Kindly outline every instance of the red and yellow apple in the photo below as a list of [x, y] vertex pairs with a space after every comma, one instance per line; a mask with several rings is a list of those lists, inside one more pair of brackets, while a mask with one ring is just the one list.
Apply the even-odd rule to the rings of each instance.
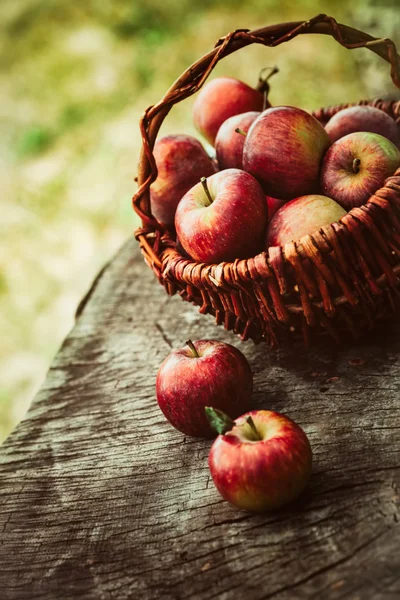
[[264, 193], [259, 184], [251, 175], [238, 169], [227, 169], [217, 173], [197, 184], [183, 197], [178, 206], [175, 217], [175, 225], [178, 239], [186, 252], [197, 261], [207, 263], [215, 263], [253, 256], [261, 250], [263, 245], [262, 240], [267, 222], [267, 206]]
[[215, 144], [216, 155], [218, 163], [220, 169], [234, 168], [243, 169], [243, 164], [242, 160], [243, 154], [243, 149], [246, 135], [251, 125], [261, 113], [255, 111], [251, 111], [231, 117], [224, 122], [219, 129], [216, 137]]
[[150, 188], [151, 209], [153, 214], [160, 223], [168, 226], [173, 225], [177, 205], [183, 196], [202, 176], [207, 177], [213, 174], [216, 170], [211, 158], [207, 154], [201, 143], [192, 136], [181, 134], [164, 136], [155, 142], [154, 149], [154, 155], [158, 172], [157, 178]]
[[310, 234], [318, 230], [322, 227], [338, 220], [347, 213], [340, 205], [329, 197], [318, 195], [307, 195], [292, 200], [283, 205], [276, 213], [272, 219], [268, 227], [266, 244], [267, 248], [271, 246], [279, 246], [289, 242], [298, 240], [305, 235]]
[[242, 415], [233, 422], [217, 411], [207, 408], [206, 412], [211, 424], [220, 432], [211, 449], [209, 457], [209, 468], [215, 486], [224, 499], [239, 508], [250, 511], [262, 511], [276, 509], [296, 499], [304, 489], [310, 477], [312, 466], [312, 453], [308, 438], [300, 426], [283, 414], [267, 410], [255, 410]]
[[362, 132], [356, 132], [343, 137], [338, 140], [330, 147], [323, 160], [321, 171], [321, 189], [323, 193], [332, 198], [347, 210], [361, 205], [367, 202], [371, 195], [383, 186], [385, 179], [393, 174], [400, 165], [400, 150], [386, 138], [376, 133]]
[[254, 121], [249, 130], [245, 140], [243, 152], [243, 168], [259, 180], [266, 194], [270, 196], [287, 200], [317, 191], [320, 166], [324, 154], [330, 144], [329, 138], [323, 126], [313, 116], [298, 108], [287, 106], [268, 108]]
[[231, 77], [219, 77], [206, 83], [199, 92], [193, 107], [193, 118], [195, 126], [211, 145], [213, 145], [218, 131], [223, 122], [235, 115], [250, 111], [263, 111], [264, 97], [263, 92], [253, 88], [241, 81]]
[[328, 122], [325, 126], [327, 132], [332, 143], [345, 136], [351, 133], [358, 132], [367, 132], [376, 133], [385, 137], [400, 149], [400, 128], [393, 118], [383, 111], [375, 107], [369, 106], [352, 106], [344, 109], [336, 113]]
[[253, 380], [251, 369], [245, 356], [236, 348], [228, 344], [213, 340], [200, 340], [193, 343], [189, 340], [184, 348], [172, 351], [159, 368], [156, 380], [156, 393], [159, 406], [168, 421], [177, 429], [186, 435], [209, 438], [215, 437], [215, 432], [210, 425], [205, 412], [205, 406], [211, 406], [224, 411], [233, 419], [250, 408]]

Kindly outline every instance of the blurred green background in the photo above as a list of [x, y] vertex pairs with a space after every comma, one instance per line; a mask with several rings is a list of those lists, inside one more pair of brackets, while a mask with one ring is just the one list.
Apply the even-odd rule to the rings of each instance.
[[[132, 233], [136, 223], [129, 201], [135, 188], [134, 179], [140, 144], [137, 125], [144, 107], [159, 100], [171, 83], [188, 65], [214, 46], [216, 40], [233, 29], [258, 27], [277, 22], [309, 18], [323, 11], [375, 35], [399, 40], [400, 24], [397, 0], [378, 2], [361, 1], [261, 0], [127, 0], [2, 0], [0, 4], [0, 73], [1, 83], [0, 122], [0, 184], [1, 188], [0, 251], [0, 442], [23, 416], [55, 352], [73, 324], [74, 309], [100, 267]], [[390, 81], [388, 65], [367, 50], [346, 51], [326, 36], [304, 36], [273, 50], [252, 46], [223, 60], [214, 74], [229, 74], [254, 85], [261, 67], [277, 64], [281, 71], [272, 81], [272, 104], [293, 104], [307, 109], [382, 95], [395, 97], [396, 91]], [[194, 133], [191, 121], [192, 98], [174, 108], [161, 131]]]

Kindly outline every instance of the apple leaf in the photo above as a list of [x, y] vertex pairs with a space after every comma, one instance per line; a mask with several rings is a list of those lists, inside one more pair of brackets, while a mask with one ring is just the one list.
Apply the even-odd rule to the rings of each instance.
[[215, 409], [211, 407], [205, 407], [205, 412], [208, 420], [211, 426], [218, 434], [222, 435], [230, 431], [234, 427], [235, 423], [229, 416], [222, 411]]

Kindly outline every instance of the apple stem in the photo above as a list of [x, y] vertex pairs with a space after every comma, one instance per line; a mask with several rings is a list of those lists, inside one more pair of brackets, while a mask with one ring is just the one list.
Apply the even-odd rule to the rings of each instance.
[[211, 426], [218, 434], [222, 435], [232, 430], [235, 425], [235, 423], [227, 414], [220, 410], [210, 407], [205, 407], [205, 413], [208, 420]]
[[[259, 78], [257, 88], [259, 91], [263, 91], [263, 88], [268, 80], [275, 74], [279, 72], [279, 68], [275, 65], [274, 67], [264, 67], [259, 73]], [[264, 74], [265, 72], [269, 72], [268, 73], [265, 77]], [[259, 88], [261, 87], [262, 89]]]
[[262, 439], [259, 433], [251, 416], [247, 417], [246, 421], [250, 426], [256, 438], [256, 440], [260, 440]]
[[193, 342], [190, 339], [186, 341], [186, 345], [190, 348], [192, 352], [194, 357], [199, 358], [200, 358], [200, 356], [197, 351], [195, 347]]
[[213, 201], [213, 200], [209, 191], [209, 189], [207, 183], [207, 179], [206, 177], [202, 177], [200, 180], [201, 182], [206, 195], [210, 202], [211, 204]]
[[361, 160], [359, 158], [355, 158], [353, 161], [352, 168], [354, 173], [358, 173], [360, 169], [359, 170], [360, 163], [361, 165]]
[[[263, 93], [263, 106], [262, 111], [271, 106], [268, 100], [268, 96], [270, 88], [268, 81], [273, 75], [279, 72], [279, 69], [275, 66], [273, 67], [266, 67], [261, 70], [259, 74], [259, 78], [258, 83], [256, 88], [258, 91]], [[266, 76], [262, 76], [265, 72], [269, 72]]]
[[243, 130], [241, 128], [237, 128], [236, 127], [235, 132], [242, 135], [246, 137], [247, 135], [247, 133]]
[[263, 95], [263, 103], [262, 112], [264, 112], [268, 107], [269, 109], [270, 104], [268, 100], [268, 96], [269, 90], [264, 90]]

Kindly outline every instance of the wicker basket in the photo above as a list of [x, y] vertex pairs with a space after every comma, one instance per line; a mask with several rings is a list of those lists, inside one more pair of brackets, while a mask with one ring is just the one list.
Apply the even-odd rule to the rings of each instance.
[[[400, 58], [392, 41], [376, 38], [338, 23], [327, 15], [319, 15], [309, 21], [279, 24], [255, 31], [237, 30], [218, 41], [214, 49], [187, 69], [171, 87], [160, 102], [145, 111], [140, 123], [143, 144], [138, 173], [138, 190], [133, 199], [133, 205], [142, 220], [142, 227], [135, 232], [146, 262], [170, 296], [178, 291], [182, 298], [199, 306], [199, 312], [215, 315], [216, 322], [240, 335], [244, 339], [263, 340], [275, 345], [301, 331], [306, 346], [316, 334], [327, 333], [339, 343], [345, 332], [357, 337], [382, 316], [394, 315], [400, 308], [400, 168], [362, 207], [353, 209], [338, 222], [334, 223], [283, 247], [272, 247], [253, 258], [211, 265], [199, 263], [185, 257], [177, 249], [174, 233], [162, 227], [150, 213], [149, 187], [157, 175], [152, 149], [160, 127], [172, 106], [196, 92], [203, 84], [219, 60], [237, 50], [254, 43], [272, 47], [305, 33], [318, 33], [332, 35], [336, 41], [348, 49], [366, 47], [390, 63], [392, 80], [400, 88]], [[358, 103], [379, 107], [400, 123], [400, 102], [375, 101]], [[347, 104], [318, 110], [313, 115], [324, 124]]]

